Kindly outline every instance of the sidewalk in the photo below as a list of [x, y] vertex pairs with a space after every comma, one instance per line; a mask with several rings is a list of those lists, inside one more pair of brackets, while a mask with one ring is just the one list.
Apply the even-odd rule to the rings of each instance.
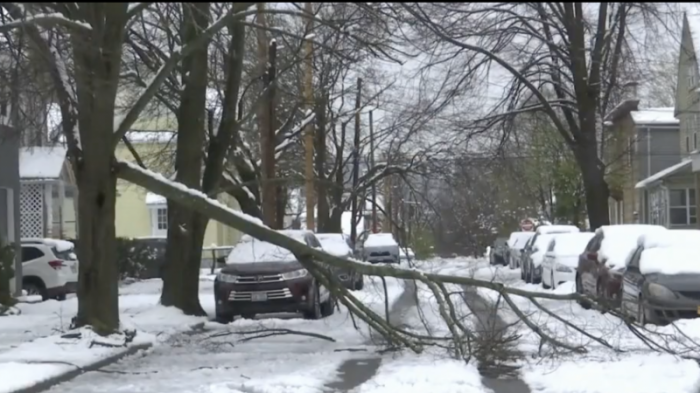
[[[87, 371], [96, 370], [149, 347], [174, 333], [181, 332], [207, 319], [184, 316], [179, 310], [158, 305], [162, 282], [158, 280], [147, 280], [120, 288], [120, 317], [123, 329], [131, 333], [101, 338], [87, 328], [74, 331], [67, 331], [71, 319], [77, 311], [77, 298], [71, 298], [61, 302], [53, 300], [36, 304], [19, 304], [20, 315], [2, 317], [0, 327], [0, 382], [0, 393], [30, 393], [43, 391], [54, 385], [71, 379]], [[201, 295], [203, 304], [212, 303], [211, 284], [203, 282]]]

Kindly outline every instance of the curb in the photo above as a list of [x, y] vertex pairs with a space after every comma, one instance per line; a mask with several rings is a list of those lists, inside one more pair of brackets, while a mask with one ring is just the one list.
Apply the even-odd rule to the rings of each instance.
[[80, 367], [71, 370], [59, 375], [52, 377], [28, 387], [15, 390], [9, 393], [40, 393], [62, 383], [67, 382], [85, 373], [98, 370], [104, 367], [108, 366], [121, 360], [126, 357], [136, 354], [137, 352], [151, 348], [154, 344], [150, 343], [144, 343], [131, 346], [124, 351], [113, 355], [81, 368]]

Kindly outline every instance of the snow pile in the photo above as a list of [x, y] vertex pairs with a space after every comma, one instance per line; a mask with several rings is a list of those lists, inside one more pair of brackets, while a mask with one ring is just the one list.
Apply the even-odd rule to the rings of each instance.
[[355, 390], [358, 393], [383, 393], [392, 392], [413, 393], [436, 392], [482, 393], [486, 391], [481, 382], [481, 377], [473, 362], [467, 364], [463, 361], [434, 357], [428, 354], [420, 355], [404, 354], [395, 358], [384, 361], [374, 377]]
[[364, 244], [364, 247], [394, 247], [399, 245], [394, 239], [392, 234], [388, 233], [377, 233], [373, 234], [369, 234]]
[[561, 234], [556, 236], [554, 247], [552, 251], [555, 256], [577, 256], [582, 253], [589, 242], [594, 236], [595, 234], [588, 232], [579, 233]]
[[611, 268], [618, 266], [624, 266], [625, 262], [631, 251], [637, 247], [639, 237], [643, 235], [660, 233], [668, 229], [660, 226], [650, 225], [635, 225], [624, 225], [604, 226], [598, 229], [596, 232], [602, 231], [604, 236], [598, 255], [598, 260]]
[[342, 234], [315, 234], [321, 244], [324, 251], [332, 255], [340, 257], [345, 257], [353, 254], [353, 252], [346, 241]]
[[661, 274], [666, 275], [689, 274], [700, 274], [700, 259], [697, 248], [654, 248], [643, 251], [640, 257], [640, 264], [639, 269], [642, 274]]

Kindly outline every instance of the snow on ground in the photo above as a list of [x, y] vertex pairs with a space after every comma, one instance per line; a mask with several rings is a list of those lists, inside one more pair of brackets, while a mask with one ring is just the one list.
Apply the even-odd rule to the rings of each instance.
[[[227, 325], [210, 322], [204, 324], [202, 330], [184, 334], [172, 335], [149, 351], [148, 355], [128, 358], [100, 373], [88, 373], [52, 389], [64, 393], [89, 393], [122, 391], [137, 392], [175, 392], [278, 393], [319, 393], [326, 382], [337, 377], [335, 370], [344, 361], [352, 357], [367, 356], [365, 352], [335, 351], [341, 349], [365, 347], [369, 336], [367, 327], [358, 320], [361, 331], [356, 331], [346, 310], [342, 308], [332, 316], [321, 320], [313, 321], [296, 318], [284, 314], [259, 317], [255, 320], [237, 320]], [[380, 280], [365, 277], [365, 290], [352, 292], [364, 303], [382, 316], [384, 308], [384, 290]], [[160, 280], [157, 285], [137, 283], [123, 289], [124, 296], [158, 296]], [[145, 315], [130, 322], [166, 332], [173, 324], [165, 318]], [[213, 315], [214, 305], [211, 281], [201, 281], [200, 299], [206, 311]], [[403, 293], [403, 283], [394, 279], [387, 279], [387, 290], [390, 305]], [[333, 337], [334, 342], [299, 334], [279, 334], [266, 337], [252, 338], [260, 335], [271, 334], [273, 329], [284, 329]], [[130, 310], [139, 311], [135, 304]]]
[[[521, 370], [522, 377], [532, 389], [544, 393], [586, 393], [590, 392], [641, 393], [696, 392], [696, 384], [700, 378], [700, 369], [695, 361], [682, 359], [668, 354], [661, 354], [651, 350], [618, 318], [592, 310], [585, 310], [574, 302], [542, 299], [537, 300], [541, 305], [551, 311], [553, 315], [548, 315], [523, 297], [512, 296], [513, 301], [534, 324], [553, 338], [568, 344], [585, 348], [588, 353], [581, 355], [553, 354], [547, 349], [538, 356], [541, 338], [521, 322], [515, 324], [516, 333], [520, 335], [519, 347], [524, 353], [534, 355], [525, 359], [526, 363]], [[671, 326], [659, 327], [647, 325], [644, 335], [665, 347], [669, 347], [693, 356], [698, 356], [700, 351], [700, 319], [680, 321]], [[511, 277], [504, 282], [512, 287], [535, 292], [566, 294], [575, 291], [574, 283], [563, 284], [553, 291], [543, 289], [540, 285], [527, 284], [512, 277], [519, 276], [519, 269], [510, 270], [506, 267], [490, 268], [481, 268], [478, 276], [486, 276], [495, 272], [496, 280], [501, 281], [503, 277]], [[616, 353], [602, 344], [560, 321], [557, 317], [565, 320], [595, 337], [603, 340], [615, 348], [622, 349], [625, 353]], [[509, 309], [501, 309], [501, 316], [508, 322], [516, 322], [519, 318]], [[493, 301], [498, 300], [498, 294], [488, 289], [479, 289], [479, 293]]]
[[418, 355], [403, 353], [391, 359], [385, 359], [374, 377], [358, 388], [355, 393], [387, 393], [391, 392], [414, 393], [436, 392], [443, 393], [480, 393], [488, 391], [482, 386], [481, 377], [477, 369], [472, 363], [468, 365], [461, 361], [426, 354]]

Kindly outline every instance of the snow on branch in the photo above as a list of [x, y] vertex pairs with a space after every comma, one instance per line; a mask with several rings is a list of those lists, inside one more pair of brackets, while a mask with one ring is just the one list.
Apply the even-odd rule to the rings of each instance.
[[92, 27], [88, 24], [83, 22], [69, 19], [62, 14], [57, 12], [55, 13], [30, 15], [26, 17], [8, 22], [0, 25], [0, 33], [4, 33], [27, 25], [28, 24], [45, 25], [57, 24], [80, 31], [91, 31]]

